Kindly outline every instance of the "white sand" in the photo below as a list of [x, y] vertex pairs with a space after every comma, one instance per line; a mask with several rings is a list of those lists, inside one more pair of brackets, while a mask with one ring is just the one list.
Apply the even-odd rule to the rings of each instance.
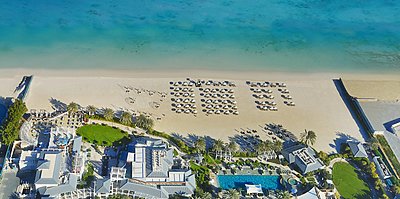
[[373, 80], [375, 81], [367, 80], [344, 80], [344, 83], [350, 95], [357, 98], [363, 98], [376, 99], [388, 101], [400, 101], [400, 83], [399, 78], [396, 80]]
[[[43, 109], [52, 110], [49, 100], [53, 98], [66, 103], [73, 101], [83, 106], [92, 105], [99, 107], [110, 107], [116, 110], [124, 110], [150, 113], [155, 117], [161, 117], [161, 121], [156, 121], [155, 129], [171, 133], [175, 132], [184, 135], [191, 134], [200, 135], [208, 135], [212, 137], [227, 140], [237, 133], [236, 129], [257, 129], [263, 139], [267, 137], [260, 127], [267, 123], [279, 123], [297, 136], [306, 129], [316, 131], [318, 138], [314, 148], [328, 152], [334, 151], [334, 141], [338, 133], [344, 133], [362, 141], [362, 137], [355, 122], [338, 93], [333, 83], [332, 79], [340, 76], [336, 74], [294, 74], [255, 72], [251, 73], [247, 72], [194, 71], [179, 72], [175, 71], [83, 71], [50, 71], [2, 70], [0, 74], [0, 96], [9, 96], [23, 75], [33, 74], [35, 75], [27, 103], [29, 109]], [[201, 106], [199, 92], [195, 87], [196, 103], [199, 113], [196, 117], [192, 115], [178, 114], [171, 111], [170, 96], [162, 101], [159, 95], [150, 96], [146, 94], [127, 93], [119, 85], [128, 85], [133, 87], [169, 93], [169, 81], [184, 81], [186, 77], [218, 80], [233, 80], [236, 84], [235, 93], [239, 114], [238, 116], [213, 115], [207, 116], [201, 112]], [[249, 87], [245, 84], [245, 80], [258, 81], [274, 81], [285, 82], [296, 105], [295, 107], [289, 107], [283, 104], [283, 99], [279, 97], [277, 89], [273, 89], [273, 94], [279, 110], [275, 112], [262, 112], [256, 109]], [[157, 110], [150, 105], [154, 100], [162, 104]], [[127, 97], [136, 98], [135, 103], [131, 105], [126, 102]], [[348, 76], [353, 78], [358, 76], [350, 73]]]

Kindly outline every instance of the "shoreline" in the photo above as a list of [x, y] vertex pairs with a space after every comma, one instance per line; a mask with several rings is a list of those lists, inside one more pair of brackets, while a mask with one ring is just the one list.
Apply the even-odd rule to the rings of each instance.
[[194, 76], [197, 78], [226, 78], [244, 80], [244, 79], [259, 78], [264, 79], [266, 75], [269, 78], [273, 78], [273, 76], [278, 76], [280, 80], [282, 76], [289, 79], [309, 78], [316, 79], [331, 78], [329, 79], [340, 78], [346, 78], [358, 80], [398, 80], [400, 76], [400, 70], [398, 73], [388, 72], [365, 71], [361, 72], [354, 71], [350, 72], [328, 72], [288, 71], [273, 71], [266, 69], [252, 69], [252, 71], [233, 69], [231, 70], [215, 69], [89, 69], [85, 68], [79, 69], [50, 69], [40, 68], [36, 69], [28, 68], [15, 68], [13, 69], [0, 69], [0, 78], [12, 78], [25, 75], [61, 77], [109, 77], [114, 78], [118, 77], [125, 78], [151, 77], [160, 78], [174, 78], [186, 76]]

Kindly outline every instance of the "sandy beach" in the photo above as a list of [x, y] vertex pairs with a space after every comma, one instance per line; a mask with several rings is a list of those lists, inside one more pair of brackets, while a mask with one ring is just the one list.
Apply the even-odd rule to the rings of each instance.
[[[32, 71], [22, 70], [2, 70], [0, 77], [0, 96], [11, 96], [23, 75], [33, 74], [34, 78], [31, 89], [26, 101], [29, 109], [45, 109], [52, 112], [51, 99], [66, 103], [73, 101], [83, 106], [94, 105], [99, 108], [109, 107], [119, 111], [127, 111], [138, 114], [145, 113], [153, 117], [156, 122], [155, 129], [166, 132], [184, 135], [192, 134], [200, 136], [206, 135], [227, 141], [242, 130], [255, 129], [262, 139], [270, 139], [268, 134], [262, 130], [265, 124], [272, 123], [280, 124], [297, 136], [306, 129], [316, 131], [318, 138], [314, 147], [318, 150], [329, 152], [335, 151], [335, 139], [342, 133], [362, 141], [362, 136], [355, 122], [341, 98], [332, 80], [344, 76], [336, 74], [317, 74], [252, 72], [196, 71], [88, 71], [49, 70]], [[208, 114], [202, 112], [202, 97], [198, 88], [193, 87], [195, 103], [198, 114], [178, 114], [172, 110], [170, 82], [185, 81], [188, 77], [195, 79], [224, 81], [228, 80], [235, 83], [234, 92], [238, 115]], [[278, 111], [261, 111], [256, 108], [255, 99], [249, 85], [245, 84], [247, 80], [264, 82], [264, 81], [285, 83], [295, 105], [296, 106], [287, 106], [277, 88], [271, 88]], [[346, 74], [345, 78], [362, 79], [368, 79], [371, 75]], [[395, 79], [395, 76], [381, 75], [373, 78]], [[162, 97], [161, 93], [167, 93], [166, 97]], [[132, 91], [125, 91], [128, 86]]]

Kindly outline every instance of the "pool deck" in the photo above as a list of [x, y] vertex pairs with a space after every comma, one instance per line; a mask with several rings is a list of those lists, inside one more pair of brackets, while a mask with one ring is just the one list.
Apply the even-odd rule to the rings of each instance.
[[275, 169], [259, 169], [257, 168], [253, 169], [249, 168], [235, 169], [236, 172], [234, 173], [232, 173], [232, 170], [228, 168], [225, 170], [226, 172], [225, 174], [222, 169], [218, 174], [219, 175], [267, 175], [265, 174], [272, 175], [279, 175], [276, 171]]

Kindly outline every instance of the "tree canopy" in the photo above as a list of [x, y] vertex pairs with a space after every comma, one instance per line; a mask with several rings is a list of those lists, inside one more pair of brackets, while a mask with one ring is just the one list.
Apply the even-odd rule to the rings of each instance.
[[219, 139], [215, 141], [213, 145], [213, 150], [217, 152], [218, 151], [219, 151], [223, 150], [224, 146], [224, 142], [220, 139]]
[[114, 111], [112, 109], [108, 108], [107, 107], [104, 111], [104, 115], [103, 115], [106, 120], [112, 120], [114, 117]]
[[136, 119], [135, 124], [136, 126], [149, 131], [152, 129], [154, 125], [154, 121], [152, 119], [147, 117], [143, 115], [139, 115]]
[[0, 130], [2, 141], [4, 144], [9, 145], [13, 143], [14, 141], [18, 139], [20, 126], [21, 126], [21, 121], [22, 117], [27, 110], [26, 106], [24, 102], [18, 99], [16, 99], [16, 101], [9, 107], [7, 117], [3, 125]]
[[196, 149], [198, 153], [204, 152], [206, 149], [206, 143], [204, 138], [199, 138], [194, 144]]
[[96, 113], [97, 108], [95, 106], [91, 105], [90, 105], [86, 107], [86, 109], [90, 116], [91, 115], [92, 115]]
[[300, 138], [301, 136], [301, 142], [302, 142], [307, 145], [313, 145], [315, 143], [316, 139], [316, 133], [312, 131], [305, 130], [302, 134], [301, 132]]
[[69, 103], [67, 106], [67, 110], [69, 114], [73, 114], [77, 112], [79, 109], [79, 105], [77, 103], [73, 102]]
[[128, 112], [123, 112], [120, 119], [121, 123], [125, 125], [131, 125], [132, 121], [132, 115]]

